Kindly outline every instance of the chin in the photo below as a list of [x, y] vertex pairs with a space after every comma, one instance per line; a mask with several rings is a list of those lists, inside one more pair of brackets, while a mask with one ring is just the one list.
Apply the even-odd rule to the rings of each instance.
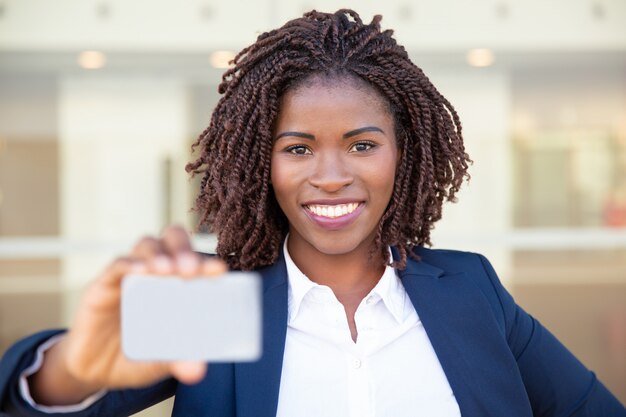
[[309, 244], [314, 247], [317, 251], [326, 255], [345, 255], [355, 251], [364, 243], [365, 239], [360, 239], [352, 234], [343, 238], [335, 235], [335, 237], [332, 232], [320, 238], [314, 238], [309, 240]]

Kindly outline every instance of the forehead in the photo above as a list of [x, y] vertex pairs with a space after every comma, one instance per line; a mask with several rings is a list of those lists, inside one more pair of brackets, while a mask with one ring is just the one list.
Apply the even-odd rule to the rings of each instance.
[[288, 89], [282, 96], [283, 100], [287, 96], [294, 96], [305, 93], [309, 94], [318, 90], [335, 91], [339, 93], [342, 91], [346, 94], [358, 92], [358, 94], [361, 98], [365, 98], [372, 103], [387, 105], [387, 100], [374, 87], [364, 80], [356, 76], [344, 75], [324, 75], [314, 74], [296, 83]]
[[387, 116], [392, 116], [388, 102], [376, 89], [361, 79], [354, 77], [335, 77], [313, 76], [288, 89], [281, 97], [279, 113], [279, 119], [287, 113], [298, 115], [300, 111], [315, 110], [322, 111], [328, 108], [328, 110], [349, 112], [351, 110], [381, 113]]

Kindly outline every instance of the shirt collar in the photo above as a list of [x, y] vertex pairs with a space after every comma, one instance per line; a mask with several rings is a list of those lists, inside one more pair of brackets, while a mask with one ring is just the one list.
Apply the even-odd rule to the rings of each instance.
[[[402, 323], [404, 316], [404, 309], [406, 293], [394, 268], [387, 265], [380, 280], [372, 290], [365, 298], [365, 302], [375, 302], [381, 299], [390, 312], [398, 323]], [[310, 280], [296, 265], [293, 261], [289, 253], [287, 246], [288, 235], [284, 243], [283, 251], [287, 269], [289, 290], [288, 305], [289, 316], [288, 321], [291, 322], [297, 315], [303, 300], [307, 293], [313, 288], [322, 286]]]
[[390, 266], [386, 266], [382, 276], [380, 280], [365, 299], [367, 303], [368, 297], [374, 297], [374, 300], [380, 298], [398, 323], [402, 323], [404, 319], [404, 309], [406, 297], [406, 292], [400, 281], [395, 269]]
[[294, 263], [289, 253], [287, 246], [288, 236], [285, 240], [283, 250], [288, 276], [288, 306], [289, 316], [288, 321], [291, 322], [297, 315], [304, 297], [311, 289], [320, 285], [310, 280]]

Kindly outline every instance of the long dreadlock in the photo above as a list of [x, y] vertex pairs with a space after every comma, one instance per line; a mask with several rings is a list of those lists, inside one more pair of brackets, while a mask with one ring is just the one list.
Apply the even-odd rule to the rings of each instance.
[[396, 138], [401, 154], [391, 201], [379, 223], [374, 250], [385, 264], [389, 263], [387, 245], [396, 246], [401, 258], [391, 265], [405, 268], [407, 256], [415, 246], [430, 245], [430, 231], [441, 217], [443, 201], [453, 201], [465, 178], [470, 160], [463, 145], [460, 120], [455, 110], [417, 66], [411, 62], [404, 48], [392, 38], [393, 30], [380, 30], [381, 15], [375, 16], [370, 24], [364, 24], [355, 11], [343, 9], [331, 14], [312, 11], [278, 29], [261, 34], [255, 43], [242, 50], [234, 59], [233, 66], [225, 72], [218, 90], [222, 96], [214, 111], [209, 125], [192, 146], [200, 149], [198, 158], [187, 165], [186, 171], [203, 175], [195, 209], [200, 213], [200, 226], [218, 234], [217, 254], [233, 268], [248, 270], [275, 263], [288, 229], [287, 219], [278, 206], [270, 182], [270, 165], [273, 142], [272, 128], [279, 111], [280, 98], [286, 91], [315, 76], [358, 78], [373, 87], [387, 102], [395, 122]]

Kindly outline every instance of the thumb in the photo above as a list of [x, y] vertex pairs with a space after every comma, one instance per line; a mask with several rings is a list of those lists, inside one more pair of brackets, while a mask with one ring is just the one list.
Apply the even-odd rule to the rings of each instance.
[[179, 381], [185, 384], [196, 384], [202, 380], [207, 372], [208, 364], [204, 362], [190, 361], [178, 361], [170, 363], [169, 368], [171, 375]]

